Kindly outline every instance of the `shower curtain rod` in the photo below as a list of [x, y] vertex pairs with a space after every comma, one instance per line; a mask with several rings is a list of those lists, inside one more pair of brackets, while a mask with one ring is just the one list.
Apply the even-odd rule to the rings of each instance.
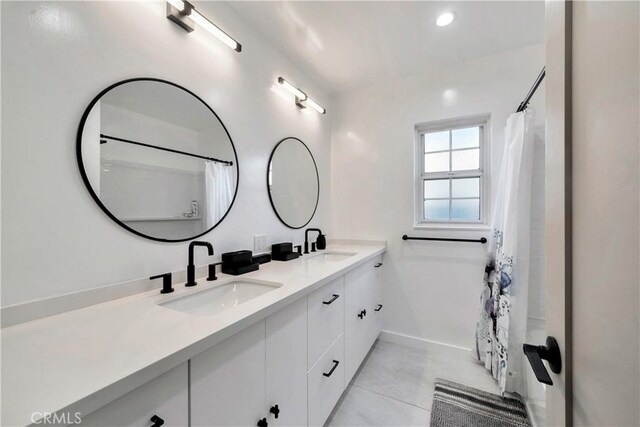
[[225, 165], [232, 166], [233, 162], [210, 157], [203, 156], [195, 154], [173, 149], [157, 146], [149, 144], [126, 139], [111, 136], [103, 134], [100, 134], [100, 144], [106, 143], [110, 140], [122, 142], [141, 146], [174, 153], [183, 155], [202, 159], [225, 164]]
[[545, 67], [543, 67], [540, 73], [536, 79], [533, 85], [527, 94], [525, 98], [520, 104], [515, 112], [522, 112], [527, 108], [531, 98], [534, 94], [541, 83], [545, 76]]

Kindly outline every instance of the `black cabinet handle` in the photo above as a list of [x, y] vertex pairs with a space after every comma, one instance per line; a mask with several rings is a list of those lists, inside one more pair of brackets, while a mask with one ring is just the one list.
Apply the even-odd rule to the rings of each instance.
[[260, 419], [257, 423], [257, 426], [260, 427], [268, 427], [268, 423], [266, 418], [262, 418], [264, 419]]
[[366, 309], [363, 309], [361, 313], [365, 316], [366, 316], [367, 312], [366, 314]]
[[547, 360], [551, 371], [555, 373], [560, 373], [562, 365], [561, 362], [561, 354], [557, 342], [554, 337], [549, 336], [546, 340], [546, 346], [539, 346], [528, 344], [523, 344], [523, 350], [531, 366], [538, 381], [548, 385], [553, 385], [552, 380], [547, 371], [541, 359]]
[[384, 264], [382, 263], [378, 263], [373, 266], [376, 268], [378, 268], [382, 266]]
[[383, 305], [382, 304], [378, 304], [378, 306], [375, 310], [374, 308], [374, 311], [378, 312], [382, 309]]
[[327, 301], [323, 301], [323, 304], [328, 305], [332, 303], [337, 299], [339, 298], [339, 295], [334, 293], [331, 299]]
[[160, 427], [164, 425], [164, 420], [158, 416], [157, 415], [153, 415], [150, 419], [150, 420], [153, 424], [152, 423], [151, 427]]
[[361, 313], [357, 314], [357, 317], [361, 319], [363, 319], [364, 315], [363, 312], [359, 312]]
[[330, 377], [333, 373], [339, 364], [339, 361], [335, 360], [333, 360], [334, 365], [328, 373], [323, 373], [323, 376], [328, 377]]
[[270, 408], [270, 413], [274, 414], [274, 416], [277, 420], [280, 412], [278, 404], [276, 404]]

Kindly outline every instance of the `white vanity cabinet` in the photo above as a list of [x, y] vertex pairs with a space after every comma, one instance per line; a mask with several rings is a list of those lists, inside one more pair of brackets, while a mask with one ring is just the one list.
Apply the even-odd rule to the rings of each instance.
[[264, 426], [293, 426], [307, 424], [307, 298], [302, 298], [263, 320], [249, 327], [191, 359], [191, 426], [255, 426], [259, 423]]
[[308, 328], [309, 332], [308, 337], [308, 369], [310, 370], [318, 361], [322, 356], [344, 331], [344, 304], [345, 300], [344, 289], [344, 276], [339, 278], [320, 288], [308, 296]]
[[266, 408], [265, 412], [269, 426], [301, 426], [307, 424], [307, 298], [302, 298], [270, 316], [266, 320]]
[[168, 427], [173, 426], [188, 426], [188, 371], [186, 362], [130, 392], [107, 405], [85, 416], [81, 416], [81, 426], [107, 427], [151, 427], [163, 424]]
[[380, 257], [376, 257], [356, 269], [348, 272], [345, 276], [345, 387], [349, 383], [381, 331], [381, 309], [376, 311], [381, 304], [381, 291], [380, 270], [382, 262]]
[[266, 366], [265, 353], [266, 349], [265, 338], [265, 319], [238, 333], [191, 359], [190, 363], [191, 409], [191, 426], [256, 426], [260, 419], [266, 418], [265, 373]]
[[265, 427], [323, 425], [380, 333], [382, 312], [381, 255], [368, 260], [303, 297], [286, 305], [274, 313], [235, 334], [183, 364], [83, 418], [81, 424], [91, 426], [254, 426]]
[[309, 407], [308, 426], [322, 426], [325, 422], [339, 399], [345, 387], [344, 378], [344, 335], [341, 334], [338, 338], [327, 350], [320, 359], [311, 369], [308, 376], [308, 393]]

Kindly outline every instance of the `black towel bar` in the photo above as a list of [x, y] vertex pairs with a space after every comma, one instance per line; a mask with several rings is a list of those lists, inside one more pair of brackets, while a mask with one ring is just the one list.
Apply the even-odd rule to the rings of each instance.
[[463, 239], [441, 238], [418, 237], [411, 237], [403, 234], [402, 239], [405, 240], [417, 240], [438, 241], [442, 241], [463, 242], [467, 242], [480, 243], [485, 244], [488, 240], [484, 237], [477, 239]]

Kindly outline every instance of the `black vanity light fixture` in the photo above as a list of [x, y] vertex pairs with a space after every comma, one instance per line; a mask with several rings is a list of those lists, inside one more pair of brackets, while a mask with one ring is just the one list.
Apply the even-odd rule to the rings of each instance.
[[194, 24], [197, 24], [219, 39], [225, 44], [236, 51], [241, 53], [242, 45], [235, 40], [197, 11], [192, 4], [185, 0], [167, 0], [167, 18], [188, 32], [194, 31]]
[[282, 77], [278, 77], [278, 83], [290, 92], [295, 95], [295, 103], [299, 108], [303, 109], [308, 106], [312, 108], [321, 114], [325, 114], [326, 110], [315, 101], [307, 96], [307, 94], [287, 81]]

